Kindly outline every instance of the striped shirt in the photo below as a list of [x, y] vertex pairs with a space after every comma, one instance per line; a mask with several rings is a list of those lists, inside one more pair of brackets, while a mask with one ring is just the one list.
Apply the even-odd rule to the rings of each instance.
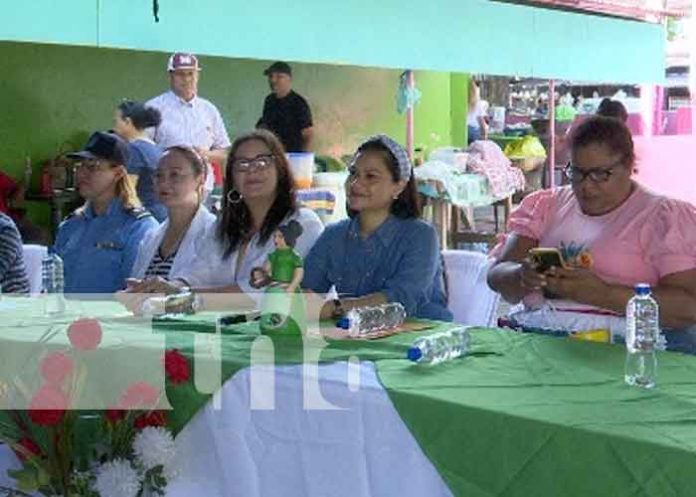
[[23, 249], [20, 235], [13, 221], [9, 217], [4, 214], [0, 213], [0, 286], [3, 293], [29, 293], [30, 289], [29, 282], [23, 258]]
[[157, 250], [146, 271], [144, 277], [147, 278], [159, 277], [167, 279], [168, 278], [178, 250], [164, 258], [161, 255], [159, 250]]

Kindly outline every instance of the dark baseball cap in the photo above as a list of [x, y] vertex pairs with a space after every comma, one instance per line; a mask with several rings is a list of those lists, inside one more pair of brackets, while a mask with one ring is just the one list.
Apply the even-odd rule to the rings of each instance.
[[292, 71], [290, 65], [285, 62], [277, 61], [268, 67], [264, 72], [264, 76], [268, 76], [273, 73], [282, 73], [287, 75], [292, 76]]
[[125, 165], [128, 161], [130, 157], [130, 153], [128, 143], [118, 136], [114, 134], [103, 132], [96, 132], [91, 135], [82, 151], [68, 154], [67, 157], [75, 159], [89, 159], [94, 160], [103, 159], [119, 165]]

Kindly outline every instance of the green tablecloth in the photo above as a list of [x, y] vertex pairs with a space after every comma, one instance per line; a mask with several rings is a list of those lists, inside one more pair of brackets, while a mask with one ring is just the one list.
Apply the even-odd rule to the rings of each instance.
[[571, 341], [552, 337], [518, 334], [496, 330], [481, 330], [474, 333], [474, 352], [472, 356], [430, 369], [415, 368], [402, 361], [379, 361], [379, 375], [400, 415], [455, 495], [471, 497], [486, 496], [608, 496], [617, 497], [694, 495], [696, 482], [696, 358], [673, 353], [659, 353], [659, 385], [653, 392], [628, 388], [623, 382], [624, 349], [620, 346]]
[[[696, 482], [696, 357], [660, 352], [658, 388], [648, 392], [627, 387], [622, 382], [624, 353], [623, 347], [494, 330], [474, 329], [472, 354], [462, 359], [432, 367], [415, 366], [402, 358], [417, 333], [406, 333], [375, 341], [330, 341], [327, 348], [322, 341], [308, 341], [304, 349], [297, 338], [275, 339], [275, 363], [300, 363], [307, 354], [316, 354], [322, 362], [355, 358], [375, 362], [381, 380], [402, 419], [455, 495], [466, 496], [606, 496], [619, 497], [692, 495]], [[214, 332], [214, 315], [202, 315], [177, 321], [156, 323], [155, 333], [141, 321], [134, 320], [112, 305], [91, 304], [81, 312], [99, 315], [105, 331], [104, 345], [96, 352], [101, 365], [115, 376], [128, 373], [130, 358], [158, 350], [164, 337], [167, 348], [176, 347], [193, 358], [193, 342], [214, 336], [191, 331]], [[259, 332], [255, 322], [223, 329], [221, 339], [223, 380], [249, 364], [250, 349]], [[172, 427], [179, 430], [210, 398], [196, 391], [191, 382], [166, 389], [173, 409], [169, 416]], [[4, 315], [0, 323], [0, 339], [4, 352], [7, 346], [33, 342], [47, 327], [42, 318]], [[2, 370], [25, 358], [3, 356]], [[60, 347], [68, 343], [63, 333], [53, 341]], [[210, 365], [210, 359], [197, 357], [195, 366]]]

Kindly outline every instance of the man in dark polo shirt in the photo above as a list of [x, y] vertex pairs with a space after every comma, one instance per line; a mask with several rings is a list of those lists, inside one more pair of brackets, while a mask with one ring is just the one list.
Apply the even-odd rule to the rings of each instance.
[[257, 127], [268, 129], [278, 136], [288, 152], [305, 152], [311, 150], [311, 144], [313, 133], [313, 125], [311, 111], [307, 102], [302, 96], [292, 90], [292, 69], [286, 62], [275, 62], [264, 71], [264, 75], [268, 77], [269, 84], [272, 91], [265, 99], [262, 116], [257, 123]]

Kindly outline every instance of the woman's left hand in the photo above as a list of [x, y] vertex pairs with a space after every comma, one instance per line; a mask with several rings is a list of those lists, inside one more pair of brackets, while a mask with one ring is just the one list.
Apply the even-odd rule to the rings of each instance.
[[150, 293], [171, 294], [175, 294], [181, 292], [181, 287], [172, 282], [159, 277], [143, 280], [129, 287], [126, 291], [129, 293]]
[[546, 274], [547, 289], [562, 298], [588, 304], [596, 301], [598, 296], [608, 293], [608, 285], [590, 270], [582, 268], [572, 268], [567, 269], [553, 267]]

